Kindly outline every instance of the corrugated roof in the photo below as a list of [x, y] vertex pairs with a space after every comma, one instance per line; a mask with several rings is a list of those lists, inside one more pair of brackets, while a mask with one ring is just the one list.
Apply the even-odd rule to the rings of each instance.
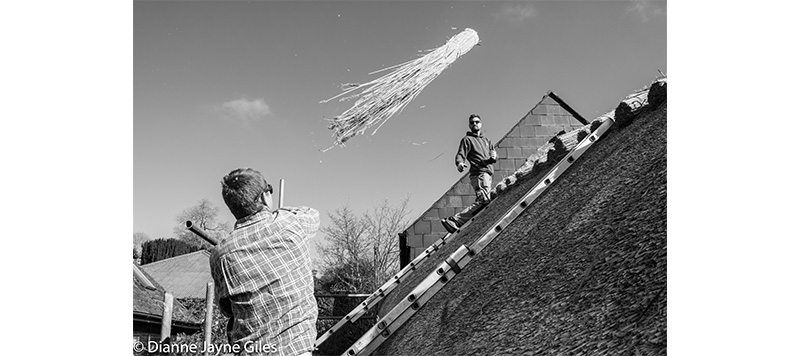
[[177, 298], [205, 298], [207, 283], [213, 282], [209, 264], [209, 259], [210, 253], [205, 250], [200, 250], [195, 252], [157, 261], [140, 267], [151, 276], [165, 289], [171, 293]]
[[[384, 343], [375, 355], [529, 354], [666, 354], [666, 101], [656, 107], [634, 108], [636, 118], [627, 126], [613, 128], [579, 159], [491, 243]], [[378, 313], [383, 316], [461, 245], [469, 245], [501, 218], [508, 209], [546, 174], [545, 170], [523, 176], [494, 198], [469, 226], [417, 267], [416, 271], [388, 297]], [[640, 92], [626, 98], [641, 97]], [[613, 111], [603, 117], [614, 117]]]

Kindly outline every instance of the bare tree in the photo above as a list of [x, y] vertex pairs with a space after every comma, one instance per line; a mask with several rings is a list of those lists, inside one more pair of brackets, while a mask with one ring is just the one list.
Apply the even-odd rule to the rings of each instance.
[[399, 238], [398, 234], [410, 225], [408, 218], [409, 213], [408, 206], [409, 197], [406, 197], [398, 206], [392, 206], [386, 198], [379, 205], [375, 206], [371, 214], [365, 214], [364, 218], [368, 227], [369, 234], [373, 240], [372, 247], [373, 251], [371, 264], [374, 269], [373, 285], [369, 290], [375, 290], [399, 270]]
[[192, 221], [193, 225], [200, 228], [219, 240], [223, 238], [225, 234], [232, 230], [230, 223], [218, 221], [219, 208], [213, 204], [210, 200], [204, 198], [199, 201], [197, 205], [191, 207], [184, 210], [176, 217], [177, 225], [173, 228], [173, 232], [176, 238], [207, 249], [211, 247], [211, 244], [205, 241], [191, 232], [187, 230], [185, 224], [187, 220]]
[[398, 233], [405, 229], [409, 223], [408, 196], [398, 205], [392, 205], [386, 198], [367, 212], [357, 216], [346, 204], [329, 215], [331, 224], [320, 229], [325, 235], [325, 244], [317, 244], [317, 249], [321, 253], [323, 265], [323, 284], [333, 291], [338, 292], [366, 293], [375, 290], [393, 275], [399, 268], [399, 252]]

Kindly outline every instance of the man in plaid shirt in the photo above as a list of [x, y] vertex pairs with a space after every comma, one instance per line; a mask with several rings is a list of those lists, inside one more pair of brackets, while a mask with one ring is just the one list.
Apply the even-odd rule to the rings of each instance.
[[306, 207], [272, 210], [272, 188], [258, 171], [248, 168], [243, 168], [232, 171], [222, 179], [222, 193], [225, 203], [237, 220], [233, 232], [211, 252], [210, 265], [215, 285], [215, 295], [220, 309], [229, 319], [227, 332], [230, 345], [237, 345], [241, 355], [311, 355], [316, 337], [316, 322], [318, 310], [314, 294], [314, 286], [309, 253], [309, 241], [319, 228], [320, 223], [319, 214], [316, 210]]

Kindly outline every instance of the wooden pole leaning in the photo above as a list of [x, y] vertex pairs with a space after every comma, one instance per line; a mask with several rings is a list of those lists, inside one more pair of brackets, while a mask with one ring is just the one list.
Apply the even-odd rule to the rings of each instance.
[[164, 306], [162, 314], [162, 321], [160, 335], [160, 342], [162, 342], [171, 336], [171, 329], [173, 310], [173, 295], [168, 292], [164, 292], [164, 300], [163, 304]]
[[482, 236], [469, 247], [463, 245], [446, 259], [435, 271], [430, 274], [404, 299], [382, 318], [342, 355], [344, 356], [369, 355], [373, 352], [428, 301], [447, 283], [457, 274], [479, 253], [490, 243], [512, 222], [559, 177], [608, 130], [614, 122], [613, 117], [607, 117], [597, 129], [585, 138], [554, 167], [532, 188], [507, 211], [505, 215]]
[[212, 339], [213, 312], [214, 304], [214, 282], [208, 282], [206, 288], [206, 311], [205, 315], [204, 336], [204, 347], [205, 351], [203, 355], [208, 356]]

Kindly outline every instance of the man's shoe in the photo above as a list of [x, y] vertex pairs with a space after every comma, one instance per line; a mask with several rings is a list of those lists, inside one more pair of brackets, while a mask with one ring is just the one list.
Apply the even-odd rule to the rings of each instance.
[[444, 227], [448, 233], [453, 233], [457, 231], [459, 227], [458, 226], [455, 221], [453, 221], [449, 218], [445, 219], [442, 219], [441, 222]]

